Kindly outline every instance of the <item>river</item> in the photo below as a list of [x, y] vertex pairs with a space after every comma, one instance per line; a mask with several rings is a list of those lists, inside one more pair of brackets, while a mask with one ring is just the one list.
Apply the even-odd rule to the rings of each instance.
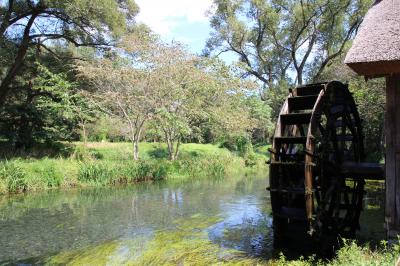
[[[171, 260], [179, 264], [178, 253], [193, 252], [193, 257], [184, 260], [197, 260], [204, 259], [206, 263], [246, 256], [266, 260], [274, 254], [272, 236], [272, 223], [269, 193], [264, 189], [268, 186], [267, 177], [263, 173], [242, 175], [221, 179], [173, 179], [165, 181], [124, 186], [97, 188], [85, 188], [66, 190], [52, 190], [44, 192], [0, 198], [0, 265], [5, 264], [29, 265], [34, 264], [105, 264], [112, 265], [129, 264], [133, 265], [150, 264], [156, 265]], [[381, 234], [374, 226], [367, 227], [366, 235]], [[367, 197], [368, 203], [376, 205], [375, 198]], [[372, 215], [376, 216], [377, 207], [372, 209]]]

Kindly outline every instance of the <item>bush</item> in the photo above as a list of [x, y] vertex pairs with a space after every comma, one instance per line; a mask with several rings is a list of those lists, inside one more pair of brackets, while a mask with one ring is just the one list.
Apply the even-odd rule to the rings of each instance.
[[152, 166], [152, 178], [155, 180], [160, 180], [166, 178], [169, 174], [171, 170], [171, 166], [170, 162], [166, 161], [155, 161]]
[[231, 151], [235, 152], [245, 160], [245, 166], [255, 166], [257, 163], [257, 158], [254, 152], [252, 142], [251, 144], [251, 139], [247, 136], [239, 135], [241, 136], [232, 136], [226, 137], [226, 138], [220, 145], [220, 147], [222, 147], [226, 148]]

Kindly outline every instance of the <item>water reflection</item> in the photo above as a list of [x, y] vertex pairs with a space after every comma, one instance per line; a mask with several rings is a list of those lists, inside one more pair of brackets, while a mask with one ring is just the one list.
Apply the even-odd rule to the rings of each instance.
[[[268, 216], [269, 201], [265, 191], [267, 179], [263, 176], [242, 176], [225, 179], [175, 180], [122, 187], [87, 189], [78, 189], [67, 191], [52, 191], [0, 199], [0, 261], [16, 261], [49, 256], [63, 251], [80, 249], [115, 240], [150, 239], [158, 230], [167, 230], [176, 228], [175, 220], [189, 218], [194, 215], [201, 215], [206, 218], [217, 217], [222, 221], [211, 225], [208, 231], [210, 239], [224, 246], [236, 248], [257, 255], [262, 253], [261, 248], [246, 248], [250, 245], [256, 247], [258, 242], [268, 242], [270, 224]], [[247, 239], [239, 236], [246, 233]], [[247, 233], [254, 230], [252, 235]], [[258, 230], [259, 226], [265, 229]]]
[[[215, 259], [232, 255], [232, 250], [242, 252], [247, 256], [267, 259], [281, 251], [290, 257], [302, 256], [295, 250], [297, 243], [280, 250], [274, 250], [271, 213], [269, 196], [265, 189], [268, 180], [262, 175], [238, 176], [225, 179], [201, 179], [183, 180], [179, 179], [131, 186], [88, 189], [77, 189], [66, 191], [49, 191], [40, 193], [0, 198], [0, 263], [24, 262], [30, 264], [47, 262], [65, 264], [73, 258], [82, 263], [95, 260], [100, 264], [105, 261], [115, 264], [121, 264], [136, 258], [138, 263], [145, 263], [147, 258], [156, 257], [168, 260], [171, 252], [187, 252], [196, 249], [199, 257], [194, 259], [205, 258], [201, 252], [212, 253]], [[370, 241], [372, 237], [377, 243], [383, 236], [383, 200], [382, 187], [375, 186], [368, 190], [361, 219], [361, 230], [358, 234], [359, 240]], [[214, 262], [210, 257], [205, 264]]]

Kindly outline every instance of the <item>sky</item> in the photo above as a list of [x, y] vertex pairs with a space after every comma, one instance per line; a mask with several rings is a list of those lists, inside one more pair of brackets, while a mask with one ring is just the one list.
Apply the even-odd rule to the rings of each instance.
[[211, 10], [212, 4], [212, 0], [134, 0], [140, 6], [140, 12], [137, 18], [138, 21], [147, 24], [152, 30], [160, 35], [166, 41], [175, 40], [186, 44], [192, 52], [200, 54], [204, 47], [211, 29], [207, 15], [207, 11]]

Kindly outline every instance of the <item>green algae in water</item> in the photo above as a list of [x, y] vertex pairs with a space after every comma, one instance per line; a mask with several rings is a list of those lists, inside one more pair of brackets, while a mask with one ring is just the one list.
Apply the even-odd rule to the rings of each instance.
[[262, 261], [252, 258], [246, 257], [244, 253], [235, 250], [222, 248], [218, 245], [211, 242], [208, 238], [206, 229], [221, 220], [217, 217], [205, 217], [200, 214], [196, 214], [187, 219], [179, 219], [175, 221], [176, 227], [171, 230], [158, 231], [142, 246], [140, 244], [146, 241], [143, 239], [120, 241], [110, 241], [97, 246], [79, 250], [63, 252], [49, 259], [47, 265], [153, 265], [216, 265], [261, 265]]
[[108, 265], [109, 260], [111, 256], [115, 253], [118, 248], [119, 244], [117, 241], [111, 241], [98, 246], [88, 248], [79, 250], [69, 251], [63, 252], [53, 257], [47, 261], [46, 265]]

